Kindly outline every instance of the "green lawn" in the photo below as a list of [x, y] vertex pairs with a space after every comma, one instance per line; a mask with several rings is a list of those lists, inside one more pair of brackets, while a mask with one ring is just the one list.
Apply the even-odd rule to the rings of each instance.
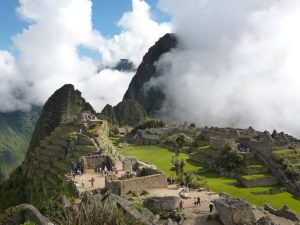
[[[171, 172], [170, 169], [172, 166], [171, 161], [172, 157], [175, 153], [167, 149], [154, 146], [134, 146], [133, 149], [135, 150], [123, 150], [119, 149], [119, 151], [122, 155], [127, 156], [135, 156], [141, 161], [148, 163], [152, 163], [156, 165], [158, 169], [162, 170], [163, 171], [168, 174], [172, 173]], [[195, 161], [189, 159], [188, 155], [186, 154], [180, 154], [180, 159], [184, 159], [187, 161], [187, 165], [185, 167], [185, 171], [188, 172], [196, 171], [204, 168], [203, 165]]]
[[201, 175], [204, 176], [208, 179], [209, 186], [211, 190], [218, 193], [223, 192], [229, 193], [232, 196], [238, 197], [246, 200], [252, 204], [260, 206], [264, 206], [264, 203], [270, 203], [273, 207], [277, 208], [281, 208], [286, 203], [291, 209], [300, 214], [300, 199], [296, 199], [293, 195], [287, 192], [277, 194], [255, 195], [251, 192], [259, 192], [268, 191], [271, 187], [260, 187], [250, 188], [240, 187], [235, 185], [236, 179], [224, 177], [220, 177], [218, 174], [211, 172], [206, 172]]
[[[201, 174], [208, 179], [208, 183], [211, 190], [217, 192], [217, 193], [224, 192], [228, 193], [232, 196], [241, 198], [246, 200], [255, 205], [262, 206], [266, 203], [270, 204], [276, 208], [281, 208], [285, 204], [295, 211], [300, 214], [300, 200], [293, 197], [290, 193], [286, 192], [278, 194], [256, 195], [252, 194], [252, 192], [259, 192], [268, 191], [271, 187], [263, 187], [249, 188], [239, 187], [235, 185], [237, 181], [231, 178], [221, 177], [216, 173], [208, 172], [204, 172]], [[119, 149], [120, 153], [125, 156], [137, 156], [141, 161], [154, 163], [158, 168], [168, 174], [170, 174], [170, 169], [172, 166], [171, 162], [171, 158], [174, 153], [167, 149], [154, 146], [133, 146], [134, 150], [128, 151]], [[194, 171], [205, 168], [202, 164], [188, 159], [188, 154], [181, 154], [180, 157], [182, 159], [187, 159], [186, 171]]]

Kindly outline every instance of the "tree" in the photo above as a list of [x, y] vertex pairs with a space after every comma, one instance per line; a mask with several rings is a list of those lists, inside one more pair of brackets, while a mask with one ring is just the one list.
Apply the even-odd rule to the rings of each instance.
[[165, 143], [172, 146], [176, 149], [176, 154], [178, 157], [180, 153], [180, 149], [184, 146], [188, 146], [192, 144], [193, 143], [193, 139], [187, 135], [183, 133], [178, 133], [180, 134], [174, 134], [170, 136], [166, 139]]
[[175, 172], [176, 175], [179, 179], [181, 181], [183, 180], [184, 168], [186, 164], [186, 161], [184, 160], [179, 159], [177, 155], [174, 155], [172, 158], [171, 162], [173, 165], [174, 166], [170, 169]]
[[235, 146], [231, 144], [227, 144], [223, 151], [221, 153], [218, 160], [219, 166], [219, 168], [224, 170], [228, 172], [235, 172], [239, 171], [244, 162], [244, 156], [238, 150]]

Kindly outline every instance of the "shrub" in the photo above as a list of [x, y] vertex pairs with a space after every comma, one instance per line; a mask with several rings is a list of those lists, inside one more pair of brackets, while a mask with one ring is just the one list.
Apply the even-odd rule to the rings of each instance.
[[51, 220], [55, 220], [60, 219], [63, 217], [63, 210], [61, 206], [57, 201], [51, 200], [46, 200], [48, 201], [44, 201], [39, 208], [42, 214], [44, 215]]
[[[193, 139], [187, 135], [183, 133], [178, 133], [180, 134], [174, 134], [168, 137], [167, 138], [165, 141], [166, 144], [171, 146], [175, 148], [175, 149], [179, 151], [183, 146], [189, 146], [193, 143]], [[179, 155], [179, 152], [177, 152], [177, 155]]]
[[88, 205], [84, 204], [80, 205], [79, 209], [71, 209], [67, 211], [61, 219], [54, 220], [57, 225], [133, 225], [133, 224], [137, 225], [142, 223], [134, 221], [127, 216], [122, 210], [114, 206], [97, 202], [98, 203]]
[[190, 174], [185, 174], [185, 179], [186, 185], [187, 183], [189, 187], [193, 189], [196, 189], [206, 187], [208, 186], [208, 182], [206, 178], [202, 176], [196, 174], [188, 173]]
[[288, 165], [286, 169], [286, 174], [292, 179], [299, 180], [300, 178], [300, 169], [297, 167], [292, 165]]

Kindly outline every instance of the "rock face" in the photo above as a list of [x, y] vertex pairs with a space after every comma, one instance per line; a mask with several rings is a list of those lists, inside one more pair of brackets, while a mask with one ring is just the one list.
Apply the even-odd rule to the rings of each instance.
[[26, 204], [24, 204], [17, 206], [18, 207], [8, 209], [5, 213], [0, 219], [0, 225], [19, 225], [25, 222], [25, 221], [29, 221], [33, 222], [37, 225], [54, 225], [51, 221], [42, 215], [34, 206]]
[[106, 120], [112, 124], [123, 126], [125, 125], [134, 126], [138, 125], [140, 122], [146, 119], [146, 113], [144, 109], [137, 101], [133, 100], [124, 100], [117, 105], [113, 107], [110, 105], [106, 105], [104, 109], [102, 111], [100, 115], [101, 118]]
[[156, 70], [155, 63], [163, 54], [168, 52], [172, 49], [176, 47], [177, 43], [177, 40], [174, 34], [167, 34], [161, 38], [154, 46], [150, 48], [148, 52], [144, 57], [142, 62], [138, 68], [136, 74], [133, 78], [131, 82], [127, 91], [124, 96], [123, 100], [130, 99], [135, 100], [139, 102], [143, 106], [146, 111], [148, 115], [154, 115], [161, 107], [165, 97], [163, 91], [158, 88], [151, 88], [146, 92], [144, 86], [151, 78], [160, 76], [160, 73]]
[[224, 225], [254, 225], [256, 221], [253, 211], [251, 210], [251, 206], [246, 202], [242, 200], [238, 199], [225, 198], [222, 198], [215, 200], [215, 206], [220, 219]]
[[167, 196], [165, 197], [153, 197], [147, 198], [144, 202], [144, 206], [153, 212], [160, 211], [170, 211], [168, 212], [175, 210], [178, 206], [180, 198], [175, 196]]

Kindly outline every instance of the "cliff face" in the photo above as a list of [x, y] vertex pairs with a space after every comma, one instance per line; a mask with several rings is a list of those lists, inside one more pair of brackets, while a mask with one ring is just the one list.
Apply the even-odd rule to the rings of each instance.
[[37, 204], [43, 200], [48, 198], [69, 188], [72, 191], [70, 187], [64, 183], [64, 176], [68, 171], [70, 167], [70, 163], [82, 155], [88, 152], [97, 150], [89, 138], [79, 137], [77, 135], [81, 125], [76, 119], [84, 111], [89, 111], [95, 113], [92, 107], [81, 97], [81, 93], [74, 89], [73, 85], [65, 85], [54, 93], [45, 104], [40, 117], [37, 123], [23, 164], [15, 170], [0, 188], [0, 211], [12, 206], [23, 203], [30, 203]]
[[133, 78], [130, 84], [128, 89], [125, 94], [123, 99], [126, 100], [130, 99], [135, 100], [141, 104], [149, 116], [155, 115], [156, 112], [159, 111], [165, 98], [164, 94], [162, 89], [156, 88], [150, 88], [146, 93], [144, 88], [145, 84], [153, 77], [161, 76], [156, 69], [155, 64], [163, 54], [168, 52], [172, 49], [176, 47], [177, 43], [177, 40], [174, 34], [167, 34], [158, 40], [154, 46], [150, 48], [148, 52], [144, 57], [142, 62], [138, 68], [136, 74]]

